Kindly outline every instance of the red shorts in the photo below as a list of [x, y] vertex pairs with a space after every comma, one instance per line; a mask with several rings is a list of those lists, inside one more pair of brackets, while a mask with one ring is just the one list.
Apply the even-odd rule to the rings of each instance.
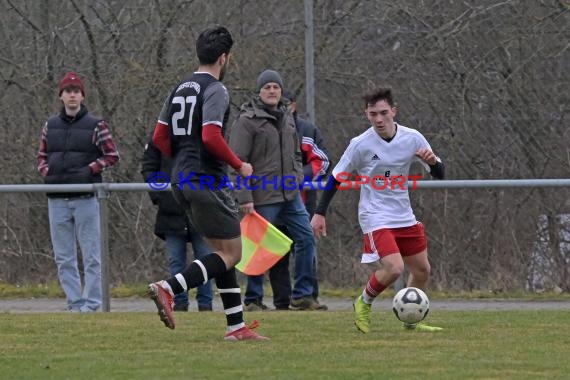
[[403, 256], [411, 256], [419, 253], [423, 251], [427, 248], [427, 241], [422, 222], [416, 224], [408, 227], [394, 228], [382, 228], [363, 235], [363, 250], [362, 263], [368, 263], [373, 262], [391, 254], [399, 253]]

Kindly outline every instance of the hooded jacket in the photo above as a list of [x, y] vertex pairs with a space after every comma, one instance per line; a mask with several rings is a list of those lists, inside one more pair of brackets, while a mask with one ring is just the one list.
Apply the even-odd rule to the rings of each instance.
[[293, 114], [280, 102], [277, 110], [273, 111], [267, 109], [259, 97], [255, 97], [241, 106], [239, 115], [232, 127], [230, 135], [230, 147], [242, 161], [251, 163], [253, 170], [253, 178], [248, 182], [251, 190], [243, 186], [236, 186], [237, 203], [242, 204], [252, 202], [256, 205], [270, 204], [293, 200], [300, 190], [298, 184], [303, 180], [303, 172], [301, 151]]
[[[158, 192], [149, 192], [150, 199], [154, 205], [158, 206], [154, 230], [155, 235], [165, 241], [165, 234], [175, 234], [186, 239], [187, 242], [191, 241], [190, 235], [196, 233], [188, 219], [184, 210], [176, 201], [173, 196], [171, 191], [162, 191]], [[161, 153], [152, 141], [152, 133], [144, 150], [141, 166], [141, 173], [146, 183], [154, 172], [159, 172], [171, 174], [172, 166], [172, 160]]]

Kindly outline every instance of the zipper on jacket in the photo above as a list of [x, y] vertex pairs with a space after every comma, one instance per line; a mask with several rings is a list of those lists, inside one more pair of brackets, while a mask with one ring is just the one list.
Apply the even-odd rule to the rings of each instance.
[[73, 119], [67, 126], [66, 124], [65, 133], [65, 139], [64, 148], [62, 156], [63, 169], [65, 173], [68, 168], [66, 157], [68, 150], [68, 144], [70, 135], [71, 127], [72, 129]]
[[[282, 134], [284, 129], [282, 125], [279, 131], [279, 133], [280, 151], [281, 157], [281, 181], [283, 181], [284, 173], [284, 166], [283, 147], [283, 141]], [[282, 196], [283, 194], [284, 201], [288, 201], [285, 195], [285, 191], [284, 186], [281, 186]]]

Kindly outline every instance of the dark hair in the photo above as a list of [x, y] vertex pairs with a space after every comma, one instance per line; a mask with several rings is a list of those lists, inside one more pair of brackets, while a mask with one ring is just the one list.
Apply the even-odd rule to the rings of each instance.
[[215, 63], [218, 58], [224, 53], [229, 54], [233, 44], [233, 40], [229, 31], [225, 27], [219, 26], [217, 27], [207, 29], [201, 32], [196, 41], [196, 51], [200, 64], [209, 65]]
[[392, 108], [396, 105], [393, 100], [392, 89], [389, 87], [379, 87], [374, 89], [373, 89], [363, 95], [362, 98], [365, 102], [365, 107], [371, 106], [375, 104], [379, 101], [385, 100]]

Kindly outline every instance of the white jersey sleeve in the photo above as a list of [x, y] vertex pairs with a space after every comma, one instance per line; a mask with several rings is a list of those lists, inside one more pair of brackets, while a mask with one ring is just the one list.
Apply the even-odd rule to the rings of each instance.
[[[432, 149], [426, 138], [419, 132], [415, 131], [416, 133], [414, 134], [416, 147], [416, 151], [422, 148], [426, 148], [432, 151]], [[430, 169], [430, 168], [428, 164], [420, 158], [416, 156], [415, 155], [414, 160], [414, 161], [419, 162], [429, 173]]]

